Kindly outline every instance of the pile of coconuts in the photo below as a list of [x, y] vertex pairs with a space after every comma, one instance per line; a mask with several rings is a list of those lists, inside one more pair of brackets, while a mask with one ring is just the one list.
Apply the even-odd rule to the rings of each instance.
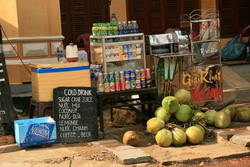
[[205, 112], [200, 111], [198, 107], [191, 105], [191, 95], [189, 91], [184, 89], [180, 89], [172, 96], [166, 96], [162, 101], [162, 105], [155, 112], [155, 117], [150, 118], [147, 122], [147, 131], [153, 134], [155, 138], [157, 144], [162, 147], [167, 147], [171, 145], [178, 146], [184, 145], [185, 143], [196, 144], [201, 143], [204, 139], [206, 131], [210, 131], [206, 126], [213, 126], [217, 128], [226, 128], [230, 125], [231, 121], [235, 120], [245, 122], [250, 121], [250, 108], [246, 107], [242, 107], [236, 108], [229, 106], [220, 111], [208, 110]]

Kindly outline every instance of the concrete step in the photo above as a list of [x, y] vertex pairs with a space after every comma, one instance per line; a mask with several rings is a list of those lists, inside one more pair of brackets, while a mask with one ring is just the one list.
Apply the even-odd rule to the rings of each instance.
[[[250, 102], [250, 82], [247, 80], [246, 80], [244, 76], [249, 75], [250, 75], [250, 74], [244, 73], [246, 74], [240, 74], [236, 71], [230, 66], [224, 66], [222, 67], [223, 89], [224, 96], [223, 101], [226, 102], [227, 102], [233, 99], [235, 100], [235, 103], [243, 103]], [[244, 71], [243, 68], [242, 71]]]

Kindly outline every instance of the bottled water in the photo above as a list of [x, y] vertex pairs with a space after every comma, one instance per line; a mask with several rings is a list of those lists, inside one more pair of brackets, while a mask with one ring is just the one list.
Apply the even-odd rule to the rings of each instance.
[[134, 29], [131, 21], [128, 21], [128, 27], [127, 32], [128, 34], [132, 34], [134, 31]]
[[115, 14], [116, 13], [112, 13], [110, 20], [110, 22], [118, 22], [118, 20]]
[[127, 34], [127, 28], [128, 30], [127, 24], [124, 20], [123, 25], [123, 34]]
[[123, 33], [123, 26], [121, 22], [118, 22], [118, 35], [122, 35]]

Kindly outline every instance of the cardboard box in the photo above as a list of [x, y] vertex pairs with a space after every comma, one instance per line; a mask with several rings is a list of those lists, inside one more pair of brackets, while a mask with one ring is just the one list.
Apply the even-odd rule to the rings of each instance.
[[90, 87], [91, 85], [90, 76], [89, 63], [87, 62], [66, 62], [64, 63], [51, 63], [43, 64], [39, 63], [30, 65], [32, 70], [32, 97], [35, 101], [42, 102], [48, 102], [53, 101], [53, 89], [59, 87], [63, 87], [67, 86], [72, 87]]
[[14, 122], [15, 136], [16, 143], [17, 143], [19, 147], [25, 147], [39, 145], [52, 143], [56, 142], [56, 124], [54, 120], [50, 117], [42, 117], [38, 118], [20, 120], [15, 120]]

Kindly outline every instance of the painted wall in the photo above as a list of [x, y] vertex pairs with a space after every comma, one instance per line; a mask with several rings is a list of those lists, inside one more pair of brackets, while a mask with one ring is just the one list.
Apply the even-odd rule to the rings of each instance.
[[17, 12], [19, 24], [19, 33], [20, 37], [37, 36], [50, 36], [61, 35], [61, 31], [60, 14], [59, 0], [17, 0]]
[[26, 37], [47, 36], [56, 36], [61, 35], [60, 7], [59, 0], [0, 0], [0, 23], [3, 27], [8, 37]]
[[110, 16], [113, 13], [115, 13], [117, 17], [118, 21], [127, 21], [127, 13], [126, 8], [127, 10], [126, 5], [126, 0], [112, 0], [110, 7]]
[[16, 0], [0, 0], [0, 24], [3, 28], [6, 33], [12, 37], [18, 37], [18, 22], [17, 11], [17, 7]]

